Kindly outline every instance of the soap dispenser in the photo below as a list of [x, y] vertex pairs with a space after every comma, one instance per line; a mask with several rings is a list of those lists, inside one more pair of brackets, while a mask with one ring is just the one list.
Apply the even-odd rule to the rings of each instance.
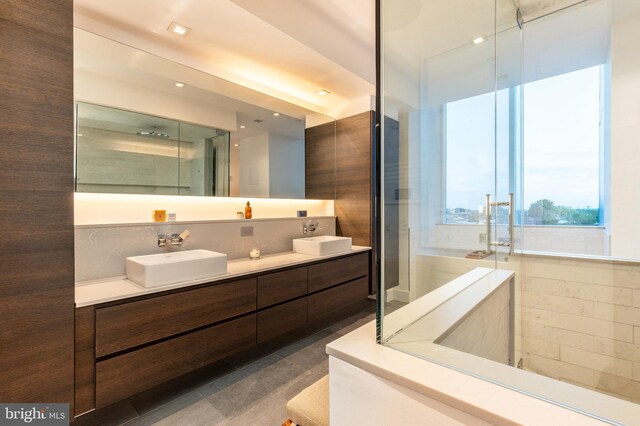
[[244, 218], [247, 219], [251, 219], [252, 217], [252, 208], [249, 201], [248, 200], [245, 207]]

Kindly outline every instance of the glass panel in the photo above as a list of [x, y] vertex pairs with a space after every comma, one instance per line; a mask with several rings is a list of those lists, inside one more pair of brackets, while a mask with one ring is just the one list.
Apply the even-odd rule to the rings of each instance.
[[202, 195], [229, 196], [229, 132], [221, 130], [113, 108], [83, 103], [77, 103], [77, 163], [76, 192], [128, 193], [168, 195]]
[[180, 193], [178, 176], [179, 168], [179, 125], [178, 121], [118, 109], [83, 103], [77, 103], [77, 152], [76, 191], [81, 192], [126, 193], [176, 195]]
[[[633, 1], [592, 0], [581, 2], [551, 2], [517, 12], [512, 2], [450, 2], [438, 4], [426, 1], [382, 1], [383, 170], [384, 259], [378, 336], [382, 344], [573, 409], [622, 424], [635, 424], [640, 415], [640, 375], [635, 373], [640, 356], [640, 308], [635, 297], [640, 285], [638, 205], [640, 201], [637, 167], [640, 156], [638, 111], [640, 107], [640, 3]], [[473, 250], [493, 252], [489, 257], [469, 256]], [[480, 200], [486, 193], [491, 196], [489, 208]], [[397, 246], [389, 229], [398, 229]], [[488, 16], [496, 18], [493, 27], [487, 28]], [[598, 391], [616, 397], [599, 399]], [[456, 21], [455, 32], [445, 23]], [[506, 205], [511, 193], [515, 202]]]
[[[93, 136], [78, 141], [78, 155], [91, 155], [91, 159], [77, 158], [78, 191], [228, 196], [308, 199], [335, 199], [335, 119], [230, 82], [223, 79], [80, 29], [74, 28], [74, 85], [76, 98], [87, 103], [80, 106], [77, 124], [81, 127], [123, 125], [119, 132], [130, 143], [137, 136], [136, 143], [150, 145], [172, 144], [176, 157], [171, 160], [165, 155], [155, 154], [139, 152], [140, 156], [125, 155], [87, 140]], [[178, 120], [187, 134], [197, 127], [183, 123], [202, 123], [203, 132], [214, 132], [205, 139], [184, 139], [181, 150], [185, 157], [177, 164]], [[107, 111], [145, 124], [133, 128], [125, 122], [110, 123], [108, 118], [85, 117], [91, 108], [95, 111]], [[128, 173], [120, 174], [111, 157], [118, 156], [118, 160], [142, 158], [146, 154], [144, 168], [134, 164], [122, 166]], [[171, 138], [138, 135], [137, 131], [151, 133], [153, 125], [161, 133], [169, 134]], [[88, 107], [88, 103], [110, 105], [121, 108]], [[213, 136], [217, 129], [225, 129], [225, 136]], [[151, 155], [156, 155], [159, 163], [150, 165]], [[158, 182], [150, 182], [151, 176], [158, 176]], [[114, 184], [104, 181], [108, 177], [114, 178]], [[180, 88], [175, 87], [176, 82], [184, 83]], [[138, 114], [129, 111], [141, 111], [149, 114]], [[102, 124], [94, 123], [97, 118]]]
[[[383, 126], [384, 141], [382, 149], [383, 185], [383, 262], [384, 302], [381, 308], [387, 313], [423, 298], [473, 271], [472, 277], [480, 278], [495, 269], [496, 251], [488, 248], [489, 239], [497, 241], [497, 231], [487, 226], [486, 195], [496, 200], [496, 163], [495, 24], [495, 6], [492, 0], [446, 6], [426, 1], [383, 2], [384, 59]], [[383, 317], [382, 340], [393, 345], [396, 338], [402, 339], [398, 332], [420, 322], [421, 316], [405, 321], [391, 315]], [[458, 21], [461, 13], [468, 24], [459, 32], [443, 23]], [[508, 89], [500, 92], [498, 101], [508, 110]], [[465, 256], [474, 259], [469, 268]]]
[[202, 126], [184, 123], [180, 123], [180, 195], [228, 196], [229, 190], [229, 132], [219, 129], [215, 129]]

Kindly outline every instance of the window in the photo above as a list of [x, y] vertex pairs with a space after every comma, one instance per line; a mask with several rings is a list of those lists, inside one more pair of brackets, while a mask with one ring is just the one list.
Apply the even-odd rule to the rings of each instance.
[[[493, 193], [497, 185], [498, 193], [515, 192], [524, 210], [521, 217], [525, 225], [598, 225], [600, 221], [600, 125], [601, 111], [600, 86], [602, 67], [597, 66], [524, 84], [523, 102], [519, 104], [520, 96], [513, 96], [515, 89], [505, 89], [445, 104], [444, 128], [446, 223], [471, 224], [483, 223], [484, 193]], [[520, 149], [524, 155], [520, 177], [523, 181], [523, 191], [516, 190], [515, 173], [510, 168], [519, 161], [515, 156]], [[516, 115], [520, 105], [522, 109], [522, 142], [516, 130], [508, 128], [516, 121], [507, 119]], [[517, 149], [513, 148], [516, 142], [523, 144]]]

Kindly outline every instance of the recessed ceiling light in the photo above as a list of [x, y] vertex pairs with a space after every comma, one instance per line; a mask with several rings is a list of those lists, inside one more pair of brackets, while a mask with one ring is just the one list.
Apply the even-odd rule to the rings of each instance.
[[472, 40], [472, 43], [476, 45], [483, 43], [485, 40], [484, 38], [480, 36]]
[[236, 147], [238, 147], [240, 145], [236, 143], [236, 144], [233, 145]]
[[185, 83], [184, 83], [177, 81], [173, 84], [177, 87], [180, 88], [181, 88], [185, 86]]
[[191, 30], [192, 29], [181, 24], [174, 22], [173, 21], [167, 29], [168, 31], [172, 32], [181, 36], [186, 36]]
[[80, 133], [77, 134], [78, 137], [82, 137], [84, 135]]
[[240, 125], [241, 130], [242, 129], [245, 129], [247, 127], [244, 125]]
[[325, 89], [321, 89], [316, 93], [322, 96], [324, 96], [329, 94], [332, 92], [330, 92]]
[[273, 114], [274, 116], [278, 116], [281, 114], [277, 112], [274, 112]]

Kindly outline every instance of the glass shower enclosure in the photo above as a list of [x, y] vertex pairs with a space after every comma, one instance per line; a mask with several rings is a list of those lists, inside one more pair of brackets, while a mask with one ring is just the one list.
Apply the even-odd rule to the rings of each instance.
[[[434, 2], [426, 0], [380, 0], [381, 187], [381, 287], [379, 291], [378, 341], [382, 344], [599, 417], [624, 422], [627, 404], [640, 402], [640, 227], [630, 212], [640, 209], [640, 186], [633, 166], [640, 158], [640, 144], [634, 143], [640, 131], [640, 6], [634, 0], [513, 1], [491, 0]], [[591, 404], [593, 391], [612, 396], [597, 414]]]

